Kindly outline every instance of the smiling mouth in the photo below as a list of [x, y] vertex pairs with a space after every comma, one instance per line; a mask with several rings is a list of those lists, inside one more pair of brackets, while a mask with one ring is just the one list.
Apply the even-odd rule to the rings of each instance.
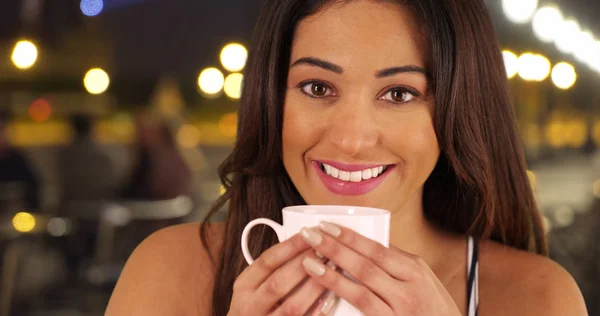
[[324, 174], [330, 177], [341, 181], [358, 183], [369, 180], [377, 178], [384, 174], [388, 170], [391, 165], [384, 165], [377, 167], [370, 168], [366, 168], [362, 170], [352, 171], [344, 171], [332, 166], [325, 163], [318, 162], [319, 166]]

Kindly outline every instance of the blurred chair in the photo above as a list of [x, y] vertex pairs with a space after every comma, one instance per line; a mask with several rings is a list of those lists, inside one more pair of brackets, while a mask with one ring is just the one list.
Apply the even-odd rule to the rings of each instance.
[[99, 223], [95, 251], [92, 264], [86, 273], [86, 280], [95, 285], [100, 285], [115, 282], [122, 268], [123, 262], [116, 262], [113, 256], [114, 250], [115, 229], [119, 227], [124, 227], [135, 221], [149, 221], [179, 219], [184, 217], [191, 213], [194, 206], [191, 199], [186, 196], [180, 196], [174, 199], [157, 201], [127, 201], [116, 204], [108, 205], [102, 212]]

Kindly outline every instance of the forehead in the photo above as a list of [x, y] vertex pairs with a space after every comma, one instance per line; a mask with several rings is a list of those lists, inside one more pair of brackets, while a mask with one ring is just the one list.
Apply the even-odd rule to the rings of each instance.
[[381, 68], [389, 67], [391, 63], [412, 64], [425, 67], [425, 52], [421, 44], [422, 40], [415, 19], [407, 8], [392, 3], [364, 0], [356, 0], [346, 3], [340, 3], [326, 6], [317, 13], [304, 19], [298, 24], [292, 45], [291, 58], [292, 62], [299, 58], [310, 56], [322, 58], [340, 64], [345, 68], [351, 65], [359, 64], [365, 66]]

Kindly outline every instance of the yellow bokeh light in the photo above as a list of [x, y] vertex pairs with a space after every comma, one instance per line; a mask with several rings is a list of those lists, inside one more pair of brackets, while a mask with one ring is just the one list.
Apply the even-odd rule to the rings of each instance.
[[198, 85], [201, 92], [207, 95], [215, 95], [219, 93], [223, 89], [224, 81], [224, 75], [219, 69], [215, 68], [205, 68], [200, 74], [198, 80]]
[[222, 134], [228, 137], [235, 137], [237, 133], [238, 116], [237, 113], [230, 113], [223, 115], [219, 121], [219, 129]]
[[221, 196], [222, 195], [226, 193], [226, 188], [222, 185], [221, 184], [219, 192]]
[[194, 125], [190, 124], [183, 124], [179, 129], [177, 133], [177, 141], [182, 147], [190, 149], [191, 148], [195, 148], [199, 144], [201, 137], [199, 130]]
[[11, 59], [14, 65], [19, 69], [25, 70], [30, 68], [34, 65], [37, 60], [38, 56], [38, 50], [35, 44], [30, 41], [24, 40], [20, 40], [15, 46], [12, 53]]
[[234, 73], [227, 76], [224, 82], [224, 91], [226, 95], [230, 98], [235, 99], [239, 99], [241, 96], [242, 91], [243, 75], [239, 73]]
[[13, 217], [12, 222], [14, 228], [19, 232], [29, 232], [33, 230], [35, 226], [36, 222], [35, 217], [29, 213], [23, 212], [19, 212]]
[[502, 53], [507, 74], [507, 77], [510, 79], [514, 77], [517, 73], [518, 69], [518, 57], [512, 52], [507, 50], [503, 50]]
[[104, 93], [108, 88], [110, 83], [110, 79], [108, 74], [104, 70], [100, 68], [93, 68], [88, 71], [85, 75], [84, 80], [84, 86], [89, 93], [95, 95]]
[[576, 82], [577, 78], [577, 74], [574, 67], [570, 63], [562, 62], [555, 65], [552, 71], [551, 77], [554, 85], [560, 89], [566, 90], [572, 87]]
[[546, 142], [553, 148], [561, 148], [565, 146], [567, 141], [565, 137], [565, 129], [562, 123], [555, 121], [556, 122], [551, 122], [546, 126], [545, 133]]
[[526, 172], [530, 182], [531, 186], [531, 187], [535, 189], [537, 185], [537, 178], [534, 172], [530, 170], [527, 170]]
[[593, 193], [596, 198], [600, 198], [600, 178], [593, 183]]
[[596, 121], [594, 124], [592, 132], [592, 136], [596, 144], [596, 145], [600, 146], [600, 120], [596, 120]]
[[573, 120], [564, 125], [566, 126], [564, 128], [565, 135], [564, 135], [566, 142], [570, 147], [575, 148], [580, 148], [585, 145], [588, 139], [588, 126], [585, 120]]
[[242, 70], [245, 66], [247, 60], [248, 54], [247, 49], [242, 45], [238, 43], [231, 43], [224, 46], [222, 50], [220, 55], [220, 59], [221, 63], [225, 69], [231, 72], [237, 72]]
[[525, 53], [518, 57], [517, 66], [517, 72], [521, 78], [527, 81], [542, 81], [546, 79], [550, 75], [551, 69], [551, 65], [549, 60], [545, 56], [537, 54], [529, 53]]

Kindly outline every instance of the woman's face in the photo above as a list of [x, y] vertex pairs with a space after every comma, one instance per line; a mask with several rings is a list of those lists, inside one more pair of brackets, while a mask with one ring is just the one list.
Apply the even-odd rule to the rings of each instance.
[[361, 0], [330, 6], [299, 23], [292, 46], [284, 110], [283, 135], [283, 163], [295, 186], [308, 204], [334, 204], [379, 207], [395, 212], [407, 205], [418, 207], [422, 204], [422, 186], [435, 166], [440, 152], [432, 122], [433, 101], [425, 68], [427, 51], [420, 43], [418, 27], [408, 10], [395, 5]]

